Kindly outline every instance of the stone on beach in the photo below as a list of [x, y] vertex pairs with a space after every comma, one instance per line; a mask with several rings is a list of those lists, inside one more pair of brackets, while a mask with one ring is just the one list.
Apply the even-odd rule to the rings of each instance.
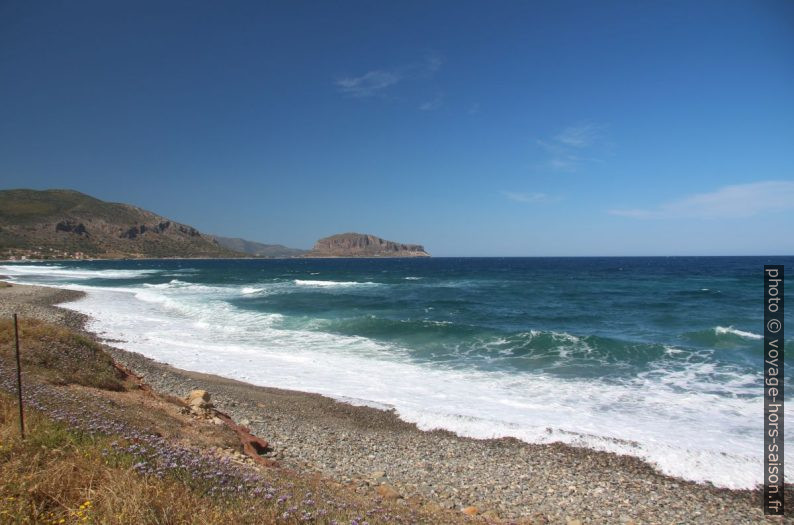
[[402, 496], [395, 488], [388, 484], [384, 483], [376, 487], [376, 491], [383, 499], [390, 500], [394, 500], [402, 498]]
[[468, 506], [464, 508], [463, 507], [462, 512], [467, 515], [472, 516], [479, 514], [479, 509], [475, 506]]
[[374, 471], [369, 474], [368, 478], [368, 482], [375, 485], [383, 483], [387, 480], [385, 471]]
[[203, 403], [210, 403], [211, 396], [206, 390], [202, 390], [193, 390], [188, 394], [187, 399], [188, 404], [193, 405]]
[[192, 390], [185, 399], [191, 413], [197, 416], [208, 418], [212, 417], [213, 404], [211, 402], [211, 395], [205, 390]]

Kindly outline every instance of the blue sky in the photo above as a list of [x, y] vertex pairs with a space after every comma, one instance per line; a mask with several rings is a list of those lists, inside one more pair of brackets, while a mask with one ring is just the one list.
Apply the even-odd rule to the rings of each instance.
[[0, 2], [0, 187], [73, 188], [107, 200], [132, 203], [209, 232], [307, 248], [319, 237], [345, 231], [367, 232], [398, 241], [421, 243], [438, 256], [757, 254], [794, 254], [794, 1], [638, 1], [619, 2], [174, 2]]

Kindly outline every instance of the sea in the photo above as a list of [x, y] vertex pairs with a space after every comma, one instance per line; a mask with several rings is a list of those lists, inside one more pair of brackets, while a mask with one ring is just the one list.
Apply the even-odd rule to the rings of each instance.
[[[560, 443], [640, 457], [666, 474], [727, 488], [755, 488], [763, 479], [763, 264], [784, 264], [791, 271], [794, 257], [612, 257], [608, 258], [478, 258], [83, 261], [0, 265], [0, 273], [13, 281], [85, 291], [86, 297], [64, 306], [91, 316], [90, 329], [120, 347], [181, 368], [220, 375], [259, 385], [319, 393], [345, 402], [390, 410], [422, 429], [443, 429], [474, 438], [512, 437], [531, 443]], [[791, 424], [785, 434], [788, 464], [794, 464]], [[787, 400], [792, 407], [791, 364], [786, 367]], [[791, 314], [785, 320], [794, 335]], [[785, 344], [794, 353], [791, 336]]]

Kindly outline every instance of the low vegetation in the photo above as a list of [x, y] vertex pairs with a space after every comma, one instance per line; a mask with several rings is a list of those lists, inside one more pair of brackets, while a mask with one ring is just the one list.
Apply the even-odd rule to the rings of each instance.
[[470, 518], [412, 501], [387, 501], [375, 496], [355, 493], [351, 488], [313, 474], [278, 468], [256, 468], [235, 452], [228, 454], [221, 449], [229, 446], [228, 436], [216, 438], [212, 447], [213, 431], [220, 436], [225, 428], [195, 421], [176, 410], [177, 401], [144, 390], [136, 378], [119, 369], [98, 343], [62, 327], [36, 321], [21, 323], [23, 375], [25, 379], [26, 439], [19, 437], [13, 358], [13, 324], [5, 320], [0, 323], [0, 485], [0, 523], [70, 523], [116, 524], [313, 523], [358, 525], [382, 523], [457, 523]]
[[[99, 435], [71, 428], [68, 424], [56, 422], [36, 411], [28, 414], [28, 437], [21, 441], [16, 424], [16, 407], [9, 396], [0, 395], [0, 467], [3, 473], [0, 483], [0, 523], [101, 523], [114, 524], [241, 523], [298, 522], [309, 517], [306, 511], [296, 517], [292, 497], [280, 502], [274, 491], [261, 491], [261, 497], [246, 493], [207, 495], [205, 481], [191, 477], [189, 471], [155, 474], [140, 473], [140, 465], [149, 458], [140, 444], [111, 435]], [[310, 488], [293, 485], [294, 490], [309, 494]], [[307, 507], [305, 499], [300, 501], [303, 507]]]
[[[21, 320], [19, 326], [20, 336], [23, 341], [24, 351], [20, 353], [24, 369], [40, 375], [55, 384], [75, 384], [109, 390], [120, 391], [124, 389], [125, 373], [115, 366], [114, 362], [102, 349], [100, 345], [87, 337], [71, 331], [64, 327], [35, 320]], [[0, 320], [0, 353], [10, 357], [14, 348], [14, 330], [13, 319]]]
[[243, 254], [221, 247], [212, 236], [205, 235], [189, 225], [184, 225], [131, 205], [107, 202], [72, 190], [0, 190], [0, 258], [33, 259], [173, 257], [238, 257]]

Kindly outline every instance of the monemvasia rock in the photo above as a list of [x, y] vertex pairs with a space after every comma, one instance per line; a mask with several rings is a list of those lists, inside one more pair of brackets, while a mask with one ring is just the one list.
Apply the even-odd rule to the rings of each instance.
[[309, 257], [428, 257], [429, 255], [421, 245], [415, 244], [405, 244], [386, 240], [369, 234], [351, 233], [343, 233], [321, 239], [316, 242], [312, 251], [304, 256]]

